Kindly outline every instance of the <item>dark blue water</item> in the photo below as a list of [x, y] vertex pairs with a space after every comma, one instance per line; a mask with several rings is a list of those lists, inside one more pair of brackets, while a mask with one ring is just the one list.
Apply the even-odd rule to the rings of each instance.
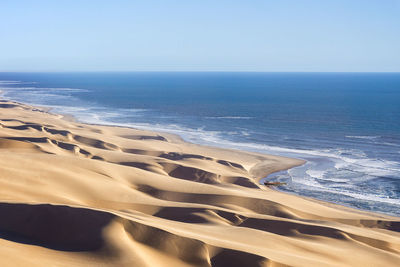
[[276, 174], [274, 179], [287, 182], [288, 186], [281, 190], [363, 209], [391, 214], [400, 215], [400, 73], [142, 73], [0, 73], [0, 89], [4, 98], [32, 104], [52, 107], [57, 112], [72, 114], [84, 122], [121, 125], [177, 133], [185, 139], [196, 143], [227, 147], [306, 159], [307, 163], [300, 167]]

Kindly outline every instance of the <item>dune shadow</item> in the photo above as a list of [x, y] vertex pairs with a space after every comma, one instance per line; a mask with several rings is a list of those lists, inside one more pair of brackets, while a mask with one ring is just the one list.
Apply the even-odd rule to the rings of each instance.
[[18, 105], [12, 104], [0, 104], [0, 108], [11, 108], [20, 107]]
[[234, 250], [229, 249], [225, 249], [219, 253], [211, 258], [211, 267], [218, 267], [227, 266], [232, 267], [253, 266], [265, 266], [265, 264], [269, 260], [261, 256], [245, 252]]
[[24, 204], [0, 203], [0, 238], [15, 242], [45, 247], [51, 249], [65, 251], [90, 251], [100, 249], [103, 245], [102, 230], [115, 216], [111, 214], [104, 212], [81, 208], [74, 208], [67, 206], [59, 206], [47, 204], [34, 205]]
[[174, 207], [164, 207], [159, 211], [155, 214], [153, 216], [162, 218], [170, 220], [183, 222], [188, 223], [207, 223], [208, 221], [202, 217], [196, 214], [196, 213], [200, 213], [205, 211], [205, 209], [197, 208]]
[[122, 137], [127, 139], [136, 140], [155, 140], [168, 142], [168, 140], [164, 137], [160, 135], [153, 136], [149, 135], [150, 136], [144, 135], [123, 135], [119, 137]]

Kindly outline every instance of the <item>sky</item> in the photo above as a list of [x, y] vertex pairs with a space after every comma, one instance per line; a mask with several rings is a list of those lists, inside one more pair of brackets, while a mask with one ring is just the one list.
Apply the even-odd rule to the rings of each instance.
[[314, 72], [400, 72], [400, 0], [270, 0], [198, 0], [158, 0], [106, 0], [47, 0], [0, 0], [0, 71], [250, 71], [273, 72], [277, 71]]

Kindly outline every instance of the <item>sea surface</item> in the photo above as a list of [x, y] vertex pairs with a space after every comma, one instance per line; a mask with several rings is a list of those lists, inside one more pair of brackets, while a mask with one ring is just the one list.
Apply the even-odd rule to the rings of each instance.
[[95, 73], [0, 73], [0, 85], [1, 97], [30, 104], [51, 107], [54, 112], [74, 115], [82, 122], [126, 126], [178, 134], [188, 141], [201, 144], [245, 150], [305, 159], [305, 165], [271, 175], [270, 179], [288, 183], [279, 189], [293, 194], [302, 195], [361, 209], [400, 216], [400, 73], [254, 73], [132, 72], [119, 73], [113, 72]]

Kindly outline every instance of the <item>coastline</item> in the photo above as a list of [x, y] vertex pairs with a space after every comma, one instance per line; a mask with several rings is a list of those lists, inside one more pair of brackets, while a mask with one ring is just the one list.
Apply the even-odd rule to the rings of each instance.
[[[238, 110], [232, 103], [234, 95], [226, 95], [226, 99], [216, 106], [204, 91], [198, 100], [199, 110], [191, 108], [189, 91], [183, 91], [176, 88], [169, 93], [167, 97], [154, 102], [159, 96], [163, 96], [165, 86], [160, 84], [178, 84], [185, 79], [185, 74], [145, 75], [132, 73], [104, 74], [100, 75], [108, 81], [100, 84], [96, 74], [31, 74], [17, 73], [2, 75], [3, 80], [4, 98], [35, 106], [51, 108], [52, 112], [60, 114], [71, 114], [81, 122], [125, 127], [177, 134], [187, 141], [197, 144], [303, 159], [307, 161], [304, 165], [271, 175], [271, 179], [288, 184], [278, 189], [291, 194], [314, 198], [358, 209], [399, 216], [400, 201], [397, 182], [400, 172], [400, 164], [398, 160], [399, 132], [379, 106], [368, 116], [370, 109], [350, 115], [350, 125], [345, 126], [340, 123], [348, 119], [347, 114], [338, 114], [334, 106], [345, 104], [346, 108], [340, 110], [352, 109], [350, 103], [337, 102], [329, 107], [319, 104], [319, 108], [308, 102], [315, 97], [323, 98], [323, 92], [312, 82], [321, 78], [334, 93], [334, 98], [346, 96], [357, 101], [366, 98], [363, 102], [368, 103], [380, 95], [378, 85], [388, 77], [377, 77], [369, 75], [350, 77], [349, 84], [363, 82], [369, 79], [375, 81], [371, 93], [367, 98], [358, 91], [356, 99], [350, 91], [334, 90], [335, 84], [329, 82], [332, 75], [315, 74], [311, 75], [301, 75], [283, 74], [290, 80], [301, 79], [289, 87], [294, 92], [304, 78], [315, 94], [304, 93], [299, 102], [289, 106], [285, 99], [286, 93], [271, 102], [269, 96], [283, 94], [273, 86], [266, 86], [266, 90], [260, 95], [254, 86], [254, 78], [260, 79], [267, 85], [272, 80], [281, 81], [282, 75], [259, 75], [248, 77], [243, 74], [229, 75], [238, 82], [238, 94], [246, 94], [251, 92], [250, 102]], [[144, 82], [150, 85], [159, 79], [154, 94], [137, 98], [134, 94], [130, 96], [128, 87], [134, 88], [133, 92], [142, 92], [140, 86], [136, 87], [134, 80]], [[196, 75], [207, 81], [202, 88], [212, 88], [214, 85], [208, 74]], [[217, 83], [223, 86], [230, 80], [219, 74], [215, 76]], [[257, 95], [269, 99], [268, 104], [257, 105]], [[298, 118], [291, 122], [291, 115], [285, 111], [294, 109]], [[113, 83], [124, 81], [122, 86], [113, 88]], [[374, 122], [378, 122], [390, 126], [382, 128]], [[309, 112], [316, 108], [324, 112]], [[177, 99], [181, 99], [182, 105], [178, 103]], [[332, 121], [331, 114], [336, 114]], [[368, 87], [370, 82], [363, 85]], [[255, 109], [248, 109], [254, 105]], [[335, 78], [342, 79], [340, 75]], [[384, 98], [390, 102], [390, 98]]]
[[[185, 142], [174, 135], [114, 126], [83, 124], [42, 109], [3, 99], [0, 103], [0, 161], [1, 197], [0, 214], [9, 214], [0, 224], [2, 234], [0, 254], [5, 265], [20, 264], [40, 265], [56, 263], [61, 266], [94, 264], [109, 265], [128, 265], [135, 264], [167, 266], [225, 266], [242, 258], [255, 266], [280, 265], [308, 266], [315, 263], [321, 266], [378, 264], [394, 266], [400, 259], [400, 218], [358, 210], [285, 193], [262, 186], [258, 181], [271, 173], [303, 164], [301, 160], [241, 151], [203, 146]], [[22, 253], [24, 258], [11, 255], [10, 251]], [[34, 220], [19, 221], [20, 216], [28, 218], [34, 216]], [[68, 238], [60, 233], [56, 228], [68, 233]], [[337, 257], [338, 250], [347, 255]], [[30, 259], [34, 254], [39, 260]], [[83, 239], [77, 236], [85, 232]]]

